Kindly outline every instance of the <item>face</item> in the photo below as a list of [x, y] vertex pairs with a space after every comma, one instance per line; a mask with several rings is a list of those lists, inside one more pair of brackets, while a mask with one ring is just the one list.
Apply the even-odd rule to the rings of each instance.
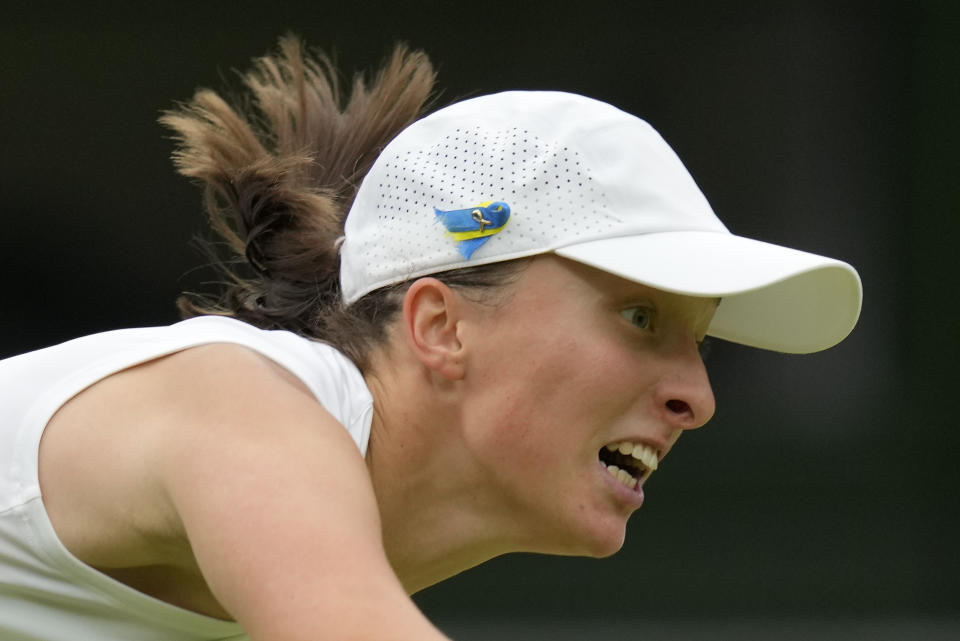
[[[649, 475], [637, 458], [651, 464], [665, 456], [682, 431], [702, 426], [714, 413], [714, 397], [698, 350], [716, 306], [716, 300], [683, 296], [652, 289], [549, 254], [535, 259], [511, 287], [505, 303], [494, 308], [477, 305], [476, 315], [461, 331], [471, 347], [465, 381], [469, 384], [466, 411], [467, 438], [499, 496], [504, 520], [516, 545], [525, 550], [550, 553], [604, 556], [617, 551], [623, 543], [627, 518], [643, 501], [642, 481]], [[639, 484], [626, 477], [626, 484], [608, 472], [610, 464], [634, 474]]]

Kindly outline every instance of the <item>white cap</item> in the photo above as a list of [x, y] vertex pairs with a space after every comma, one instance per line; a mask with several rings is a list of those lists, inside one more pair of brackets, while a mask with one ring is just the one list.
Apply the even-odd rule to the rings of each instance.
[[[347, 218], [341, 253], [341, 286], [346, 304], [377, 288], [434, 273], [551, 252], [648, 286], [685, 295], [723, 298], [708, 333], [719, 338], [780, 352], [805, 353], [826, 349], [848, 336], [859, 316], [862, 294], [858, 272], [844, 262], [730, 234], [715, 214], [676, 154], [648, 123], [605, 103], [569, 93], [512, 91], [466, 100], [438, 111], [412, 124], [387, 145], [364, 179]], [[462, 235], [464, 221], [478, 226]], [[505, 224], [490, 213], [509, 216]]]

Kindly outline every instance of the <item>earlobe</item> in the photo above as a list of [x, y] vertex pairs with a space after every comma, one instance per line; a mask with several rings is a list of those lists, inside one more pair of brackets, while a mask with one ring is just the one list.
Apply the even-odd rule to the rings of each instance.
[[417, 358], [424, 366], [449, 380], [462, 379], [464, 372], [464, 347], [460, 339], [459, 326], [463, 302], [460, 296], [448, 286], [435, 278], [422, 278], [413, 283], [406, 292], [403, 305], [403, 321], [407, 342]]

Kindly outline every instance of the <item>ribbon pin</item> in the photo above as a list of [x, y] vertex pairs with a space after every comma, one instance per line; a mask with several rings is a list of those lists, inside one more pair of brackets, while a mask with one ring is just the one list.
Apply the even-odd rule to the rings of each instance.
[[445, 211], [435, 208], [435, 215], [443, 224], [447, 231], [447, 235], [452, 237], [458, 250], [465, 259], [469, 259], [476, 250], [494, 235], [500, 232], [506, 224], [510, 216], [511, 211], [508, 204], [500, 201], [492, 202], [488, 201], [471, 208]]

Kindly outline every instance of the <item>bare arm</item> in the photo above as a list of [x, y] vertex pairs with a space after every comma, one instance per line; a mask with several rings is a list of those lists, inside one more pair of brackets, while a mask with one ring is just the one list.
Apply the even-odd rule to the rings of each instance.
[[348, 434], [291, 376], [259, 356], [237, 347], [219, 346], [181, 358], [173, 367], [183, 369], [180, 376], [166, 374], [172, 401], [158, 464], [162, 488], [184, 531], [209, 588], [221, 605], [241, 623], [254, 641], [291, 641], [329, 639], [441, 640], [446, 638], [427, 621], [403, 590], [384, 553], [377, 505], [364, 461]]

